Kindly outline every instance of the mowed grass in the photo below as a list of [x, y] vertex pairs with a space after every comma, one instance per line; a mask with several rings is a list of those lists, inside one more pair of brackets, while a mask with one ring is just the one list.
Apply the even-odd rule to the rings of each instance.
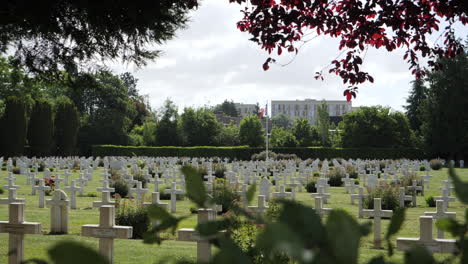
[[[18, 180], [16, 184], [22, 186], [18, 191], [18, 197], [26, 199], [26, 221], [42, 223], [42, 235], [26, 235], [25, 242], [25, 258], [40, 258], [47, 259], [47, 249], [62, 240], [73, 240], [78, 241], [97, 249], [99, 244], [96, 238], [80, 237], [81, 226], [85, 224], [97, 224], [99, 220], [98, 208], [92, 208], [92, 202], [100, 200], [100, 195], [96, 197], [77, 197], [77, 210], [70, 210], [69, 227], [69, 235], [48, 235], [50, 228], [50, 208], [38, 208], [38, 195], [31, 196], [31, 186], [26, 184], [26, 175], [16, 175]], [[144, 245], [141, 240], [115, 240], [114, 263], [151, 263], [168, 258], [174, 260], [181, 259], [196, 260], [196, 243], [175, 241], [175, 237], [171, 234], [164, 234], [168, 239], [160, 245]], [[435, 208], [428, 208], [424, 198], [430, 196], [437, 196], [441, 193], [439, 189], [442, 185], [441, 181], [448, 178], [447, 169], [443, 169], [439, 171], [431, 171], [432, 177], [430, 187], [425, 189], [425, 197], [418, 195], [418, 206], [414, 208], [408, 208], [404, 225], [396, 237], [419, 237], [419, 217], [428, 211], [435, 211]], [[333, 195], [325, 207], [332, 208], [342, 208], [357, 218], [357, 205], [350, 205], [350, 194], [345, 194], [344, 187], [331, 187], [329, 192]], [[360, 263], [367, 263], [372, 257], [387, 253], [383, 250], [372, 249], [372, 233], [362, 240], [360, 250]], [[84, 194], [93, 192], [97, 193], [96, 188], [100, 186], [101, 172], [102, 168], [94, 172], [92, 181], [85, 187]], [[0, 263], [7, 263], [8, 239], [6, 234], [0, 234]], [[465, 207], [458, 200], [450, 204], [449, 211], [457, 213], [457, 219], [463, 220]], [[193, 205], [187, 200], [177, 202], [177, 216], [190, 214], [189, 210]], [[313, 199], [309, 193], [296, 193], [297, 200], [305, 204], [313, 207]], [[197, 216], [193, 215], [181, 223], [180, 227], [195, 227]], [[0, 221], [8, 221], [8, 210], [6, 205], [0, 205]], [[457, 173], [464, 181], [468, 181], [468, 169], [456, 169]], [[391, 259], [397, 262], [402, 262], [403, 256], [402, 252], [397, 252]], [[4, 171], [0, 171], [0, 183], [7, 184], [4, 179], [8, 174]], [[382, 236], [385, 233], [389, 220], [382, 220]], [[80, 172], [74, 172], [71, 179], [77, 179]], [[371, 221], [367, 219], [358, 219], [359, 222]], [[150, 191], [154, 190], [152, 183], [148, 187]], [[7, 198], [6, 191], [0, 198]], [[436, 254], [437, 259], [445, 256]], [[395, 239], [391, 242], [395, 245]], [[445, 237], [450, 237], [447, 233]]]

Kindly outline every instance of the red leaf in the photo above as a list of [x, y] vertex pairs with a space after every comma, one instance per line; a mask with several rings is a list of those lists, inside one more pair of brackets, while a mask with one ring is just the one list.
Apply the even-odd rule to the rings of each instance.
[[352, 98], [352, 94], [351, 93], [347, 93], [346, 95], [346, 99], [349, 103], [350, 102]]
[[267, 63], [266, 61], [263, 65], [263, 70], [266, 71], [269, 69], [268, 61]]

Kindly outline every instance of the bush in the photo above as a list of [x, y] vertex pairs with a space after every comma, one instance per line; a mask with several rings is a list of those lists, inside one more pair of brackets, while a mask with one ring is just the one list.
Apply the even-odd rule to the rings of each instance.
[[[262, 152], [255, 154], [251, 156], [251, 160], [258, 161], [265, 161], [266, 159], [266, 151], [262, 151]], [[276, 160], [277, 158], [277, 154], [271, 151], [268, 151], [268, 155], [269, 159]]]
[[287, 192], [291, 192], [292, 191], [292, 187], [286, 187], [285, 190]]
[[4, 189], [0, 187], [0, 194], [3, 194], [4, 193]]
[[23, 155], [26, 138], [27, 128], [27, 124], [26, 101], [24, 98], [14, 97], [8, 97], [5, 102], [5, 110], [2, 117], [0, 119], [0, 148], [2, 151], [2, 155], [7, 156], [19, 156]]
[[[148, 183], [147, 179], [142, 175], [141, 174], [139, 175], [134, 176], [134, 180], [138, 180], [138, 181], [142, 182], [142, 188], [146, 188]], [[136, 183], [135, 186], [133, 187], [136, 187]]]
[[213, 200], [216, 204], [221, 205], [222, 205], [222, 213], [225, 213], [231, 209], [236, 202], [240, 201], [240, 196], [236, 193], [230, 190], [230, 189], [226, 183], [217, 179], [214, 186], [213, 191]]
[[225, 175], [226, 169], [223, 163], [217, 163], [213, 164], [214, 175], [218, 178], [225, 178]]
[[426, 171], [425, 166], [421, 165], [419, 169], [419, 171], [425, 171], [425, 169]]
[[20, 174], [20, 168], [19, 167], [15, 167], [12, 169], [12, 173], [15, 174]]
[[197, 214], [198, 212], [198, 208], [194, 206], [191, 206], [189, 209], [190, 213], [193, 214]]
[[[400, 181], [400, 183], [401, 187], [405, 187], [412, 186], [413, 179], [417, 181], [417, 186], [422, 186], [422, 182], [421, 177], [416, 174], [418, 173], [411, 173], [407, 176], [403, 177]], [[409, 192], [410, 194], [414, 191], [410, 190]], [[419, 194], [422, 191], [418, 191]]]
[[30, 155], [35, 156], [42, 157], [50, 155], [51, 151], [51, 147], [53, 144], [53, 135], [54, 131], [52, 106], [50, 102], [45, 99], [38, 99], [35, 103], [32, 109], [29, 120], [29, 124], [27, 132], [27, 135], [29, 146]]
[[[265, 148], [255, 148], [243, 146], [229, 147], [215, 147], [209, 146], [187, 147], [153, 147], [141, 146], [137, 147], [133, 146], [99, 145], [93, 145], [92, 150], [92, 156], [136, 156], [167, 157], [214, 157], [229, 158], [232, 160], [248, 160], [253, 159], [252, 155], [261, 153]], [[287, 154], [294, 154], [301, 159], [317, 158], [322, 159], [330, 159], [338, 157], [346, 159], [398, 159], [402, 158], [411, 159], [425, 159], [426, 155], [420, 149], [410, 148], [340, 148], [318, 147], [298, 147], [294, 148], [272, 148], [272, 152]]]
[[425, 199], [426, 201], [426, 205], [427, 203], [428, 207], [436, 207], [436, 201], [433, 196], [430, 196]]
[[345, 170], [346, 168], [346, 173], [348, 173], [350, 178], [356, 179], [358, 178], [358, 174], [355, 167], [351, 165], [346, 165]]
[[80, 122], [79, 112], [75, 106], [72, 101], [67, 98], [67, 99], [58, 100], [56, 107], [55, 124], [55, 131], [54, 135], [57, 147], [57, 154], [61, 156], [69, 156], [73, 154], [75, 149]]
[[85, 194], [84, 197], [97, 197], [97, 193], [93, 192], [89, 192]]
[[271, 199], [268, 203], [268, 208], [265, 212], [265, 218], [269, 221], [273, 222], [277, 220], [281, 211], [281, 204], [278, 203], [276, 199]]
[[381, 198], [382, 200], [382, 209], [385, 210], [394, 210], [399, 207], [399, 190], [397, 187], [393, 187], [388, 185], [381, 188], [372, 189], [368, 189], [369, 194], [368, 195], [363, 201], [363, 205], [365, 209], [373, 209], [374, 203], [374, 198]]
[[139, 239], [143, 238], [144, 234], [149, 230], [150, 224], [150, 220], [148, 216], [147, 210], [142, 206], [138, 206], [134, 203], [127, 200], [120, 200], [121, 202], [117, 208], [116, 217], [116, 224], [124, 226], [133, 226], [133, 234], [132, 239]]
[[125, 182], [121, 180], [116, 180], [118, 181], [114, 181], [111, 185], [112, 188], [115, 188], [115, 192], [112, 192], [111, 194], [112, 196], [116, 194], [117, 194], [122, 198], [123, 198], [127, 197], [129, 190], [129, 186]]
[[442, 161], [438, 159], [433, 159], [431, 160], [430, 161], [430, 165], [431, 169], [436, 170], [440, 170], [443, 166]]
[[307, 182], [307, 183], [305, 188], [308, 193], [316, 193], [317, 191], [316, 185], [316, 181], [314, 180], [315, 181], [311, 181]]
[[329, 173], [329, 182], [330, 186], [337, 187], [339, 187], [343, 185], [343, 182], [340, 180], [346, 176], [340, 169], [334, 168]]

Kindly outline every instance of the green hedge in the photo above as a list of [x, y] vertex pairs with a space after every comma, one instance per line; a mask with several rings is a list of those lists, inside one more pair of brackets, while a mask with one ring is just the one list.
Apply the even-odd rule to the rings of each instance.
[[[191, 147], [148, 147], [142, 146], [138, 147], [132, 146], [98, 145], [92, 146], [92, 156], [132, 156], [187, 157], [227, 157], [232, 159], [245, 160], [250, 160], [252, 155], [265, 150], [264, 148], [253, 148], [244, 146], [234, 147], [213, 147], [209, 146]], [[377, 148], [350, 148], [346, 149], [340, 148], [312, 147], [304, 147], [300, 148], [273, 148], [272, 152], [294, 154], [303, 159], [313, 158], [328, 159], [334, 158], [357, 159], [398, 159], [402, 158], [413, 159], [422, 159], [426, 158], [424, 152], [418, 149], [398, 148], [393, 149], [385, 148], [375, 149]]]

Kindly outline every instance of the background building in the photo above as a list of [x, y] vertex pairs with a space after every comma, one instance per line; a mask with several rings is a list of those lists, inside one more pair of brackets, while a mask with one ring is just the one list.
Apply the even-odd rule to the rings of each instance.
[[243, 118], [244, 117], [249, 115], [253, 115], [255, 111], [256, 105], [257, 104], [251, 104], [235, 103], [235, 106], [239, 114], [239, 116]]
[[309, 120], [314, 125], [317, 117], [317, 108], [324, 100], [327, 105], [329, 114], [331, 121], [335, 122], [341, 120], [341, 116], [344, 114], [352, 111], [352, 103], [344, 100], [329, 101], [325, 100], [306, 99], [304, 100], [271, 100], [271, 116], [272, 118], [282, 113], [283, 113], [289, 117], [293, 120], [297, 118], [305, 118]]

